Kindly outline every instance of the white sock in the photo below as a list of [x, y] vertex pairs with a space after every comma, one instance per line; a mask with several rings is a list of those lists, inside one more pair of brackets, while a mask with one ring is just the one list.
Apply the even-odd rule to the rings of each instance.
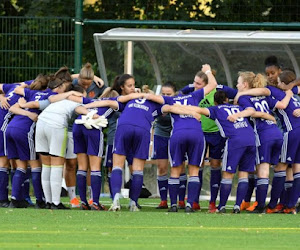
[[59, 165], [53, 166], [52, 164], [51, 169], [50, 181], [52, 197], [52, 202], [56, 205], [58, 205], [60, 202], [61, 191], [62, 187], [63, 169], [64, 166], [63, 165]]
[[72, 187], [67, 187], [68, 193], [70, 200], [74, 200], [72, 199], [76, 198], [76, 190], [75, 192], [76, 188], [75, 186], [70, 186]]
[[48, 165], [42, 164], [42, 168], [41, 177], [42, 186], [46, 202], [48, 203], [52, 203], [52, 199], [51, 190], [50, 181], [51, 167]]
[[89, 197], [91, 200], [93, 196], [92, 195], [92, 190], [91, 186], [88, 186], [88, 191]]

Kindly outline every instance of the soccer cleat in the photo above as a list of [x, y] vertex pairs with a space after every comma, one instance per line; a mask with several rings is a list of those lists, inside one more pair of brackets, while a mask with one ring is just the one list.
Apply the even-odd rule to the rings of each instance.
[[285, 206], [283, 204], [279, 203], [278, 203], [275, 208], [278, 210], [278, 213], [283, 213], [283, 211], [285, 208]]
[[221, 214], [226, 213], [226, 209], [224, 205], [223, 207], [217, 209], [216, 212], [217, 213]]
[[98, 211], [105, 211], [105, 207], [103, 205], [99, 204], [97, 204], [93, 203], [91, 207], [91, 210]]
[[142, 209], [142, 208], [137, 202], [136, 205], [138, 209]]
[[51, 209], [51, 203], [47, 202], [46, 205], [45, 209], [46, 208], [47, 209]]
[[291, 208], [285, 208], [283, 211], [283, 213], [288, 214], [297, 214], [296, 209], [295, 207]]
[[178, 212], [178, 209], [177, 205], [172, 205], [168, 210], [168, 212]]
[[11, 199], [11, 201], [9, 207], [10, 208], [26, 208], [28, 207], [28, 203], [24, 200], [17, 200]]
[[232, 212], [234, 214], [239, 214], [240, 213], [240, 209], [238, 208], [234, 208]]
[[189, 206], [186, 206], [185, 209], [185, 213], [193, 213], [196, 211], [194, 210], [193, 209], [193, 208]]
[[250, 207], [250, 202], [247, 202], [243, 201], [240, 206], [240, 211], [246, 210], [246, 209]]
[[168, 209], [168, 206], [167, 201], [161, 201], [160, 204], [155, 208], [158, 209]]
[[267, 207], [266, 212], [267, 214], [278, 213], [282, 210], [278, 210], [278, 208], [274, 207], [276, 208], [271, 208]]
[[257, 207], [258, 203], [256, 200], [252, 205], [247, 208], [246, 211], [251, 212], [252, 211]]
[[93, 203], [93, 199], [90, 199], [88, 202], [89, 205], [92, 205]]
[[1, 200], [0, 203], [0, 208], [8, 208], [10, 204], [10, 201], [8, 200]]
[[257, 214], [265, 214], [265, 212], [266, 212], [264, 207], [259, 207], [257, 206], [253, 209], [255, 210], [250, 211], [246, 210], [250, 213]]
[[76, 197], [74, 198], [70, 201], [70, 204], [73, 209], [74, 208], [79, 208], [80, 207], [80, 203], [78, 198]]
[[35, 206], [30, 197], [26, 197], [28, 198], [25, 198], [26, 203], [27, 201], [28, 206], [26, 207], [34, 207]]
[[195, 210], [199, 210], [200, 212], [201, 209], [199, 203], [195, 202], [193, 202], [192, 209]]
[[80, 208], [80, 210], [91, 210], [91, 207], [87, 204], [81, 203]]
[[51, 205], [51, 209], [54, 210], [66, 210], [71, 208], [65, 206], [64, 204], [60, 203], [57, 205], [56, 206], [53, 202]]
[[178, 208], [181, 209], [185, 209], [185, 201], [179, 201], [178, 204]]
[[129, 211], [134, 212], [136, 212], [140, 211], [136, 204], [132, 203], [130, 206]]
[[112, 212], [119, 211], [121, 210], [120, 205], [116, 205], [112, 204], [108, 211], [114, 211]]
[[209, 205], [208, 212], [211, 213], [215, 213], [217, 209], [216, 204], [215, 206], [215, 202], [210, 202]]
[[42, 200], [36, 200], [35, 208], [38, 209], [45, 209], [46, 207], [46, 203]]

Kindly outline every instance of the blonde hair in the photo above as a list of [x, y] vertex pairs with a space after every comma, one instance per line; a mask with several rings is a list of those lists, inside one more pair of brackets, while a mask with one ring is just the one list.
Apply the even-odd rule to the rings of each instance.
[[155, 93], [151, 90], [150, 89], [148, 85], [143, 85], [142, 88], [142, 92], [145, 93], [153, 94]]
[[251, 88], [262, 88], [266, 86], [267, 84], [267, 83], [266, 79], [264, 75], [259, 73], [257, 74], [254, 73], [249, 71], [244, 71], [246, 72], [239, 72], [238, 74], [241, 78], [242, 76], [243, 81], [248, 83], [250, 89]]
[[102, 94], [99, 98], [106, 98], [115, 97], [119, 96], [119, 93], [115, 90], [114, 90], [110, 87], [109, 87], [105, 89]]
[[94, 78], [94, 72], [92, 68], [92, 65], [90, 63], [86, 63], [80, 71], [79, 76], [79, 78], [89, 80], [93, 80]]
[[39, 74], [35, 79], [33, 83], [30, 84], [28, 88], [32, 90], [43, 90], [47, 89], [48, 84], [50, 80], [50, 76], [41, 74]]

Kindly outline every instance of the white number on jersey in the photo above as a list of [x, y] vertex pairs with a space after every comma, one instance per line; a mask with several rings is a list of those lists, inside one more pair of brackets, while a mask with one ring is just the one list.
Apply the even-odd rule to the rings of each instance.
[[[228, 109], [230, 108], [225, 108], [223, 109], [227, 112], [228, 116], [241, 112], [240, 111], [238, 108], [233, 107], [233, 108]], [[238, 118], [237, 121], [239, 121], [239, 122], [244, 120], [244, 118], [242, 117], [240, 118]]]

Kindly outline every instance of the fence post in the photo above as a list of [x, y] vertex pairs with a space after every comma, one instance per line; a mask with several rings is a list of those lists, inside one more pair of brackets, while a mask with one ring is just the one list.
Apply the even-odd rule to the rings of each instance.
[[83, 14], [83, 0], [76, 0], [75, 5], [75, 39], [75, 54], [74, 56], [75, 60], [74, 65], [74, 69], [75, 73], [78, 73], [80, 70], [82, 63], [82, 38], [83, 22], [82, 18]]

